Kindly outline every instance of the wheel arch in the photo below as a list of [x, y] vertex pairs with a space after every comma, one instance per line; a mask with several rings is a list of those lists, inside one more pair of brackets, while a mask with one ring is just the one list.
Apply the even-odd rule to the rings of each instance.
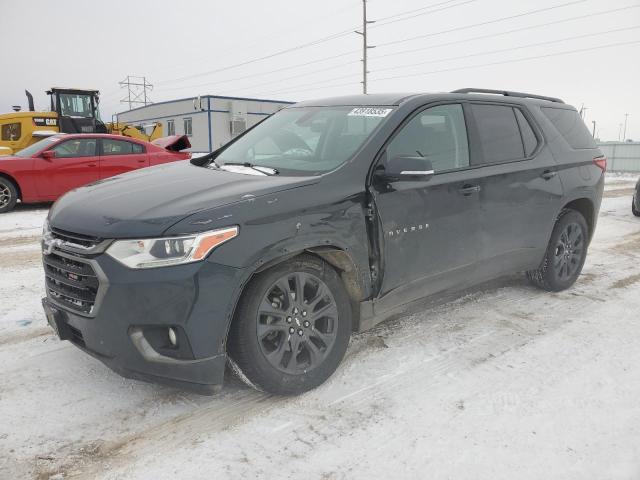
[[590, 241], [594, 233], [595, 225], [595, 208], [594, 204], [592, 200], [586, 197], [580, 197], [572, 200], [565, 204], [560, 211], [567, 209], [576, 211], [582, 215], [586, 220], [589, 231], [589, 239]]
[[233, 308], [227, 326], [224, 344], [226, 349], [229, 334], [240, 301], [248, 285], [256, 275], [289, 260], [306, 254], [316, 256], [335, 268], [343, 283], [350, 299], [354, 330], [359, 323], [360, 311], [360, 304], [366, 296], [367, 286], [364, 281], [357, 263], [345, 248], [330, 244], [300, 247], [294, 250], [289, 249], [287, 253], [271, 259], [256, 266], [246, 277], [235, 299]]

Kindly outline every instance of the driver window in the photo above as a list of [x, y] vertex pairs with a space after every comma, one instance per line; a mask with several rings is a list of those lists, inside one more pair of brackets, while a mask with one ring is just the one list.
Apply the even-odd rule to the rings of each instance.
[[422, 156], [431, 160], [435, 173], [462, 168], [469, 166], [469, 154], [467, 134], [462, 106], [458, 104], [448, 104], [428, 108], [418, 114], [406, 124], [390, 143], [387, 148], [387, 158], [391, 161], [398, 156]]
[[56, 152], [56, 157], [65, 158], [95, 156], [96, 152], [96, 139], [70, 139], [72, 140], [63, 141], [51, 149]]

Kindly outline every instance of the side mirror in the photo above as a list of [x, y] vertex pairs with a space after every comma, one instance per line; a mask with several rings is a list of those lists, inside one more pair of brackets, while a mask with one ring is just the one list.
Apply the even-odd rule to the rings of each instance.
[[425, 181], [431, 178], [434, 174], [433, 166], [431, 160], [424, 157], [410, 156], [403, 156], [401, 155], [388, 159], [384, 162], [376, 173], [376, 175], [388, 181]]
[[46, 160], [51, 160], [56, 157], [56, 152], [53, 150], [47, 150], [41, 153], [42, 157]]

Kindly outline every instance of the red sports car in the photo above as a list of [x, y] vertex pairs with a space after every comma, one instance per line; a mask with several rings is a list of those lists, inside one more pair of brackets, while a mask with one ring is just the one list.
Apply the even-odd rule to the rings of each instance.
[[18, 200], [24, 203], [32, 203], [53, 201], [70, 190], [98, 180], [141, 168], [190, 158], [190, 153], [180, 151], [191, 147], [187, 136], [173, 136], [157, 139], [151, 143], [123, 136], [103, 134], [61, 134], [46, 138], [10, 156], [0, 156], [0, 213], [8, 212], [14, 208]]

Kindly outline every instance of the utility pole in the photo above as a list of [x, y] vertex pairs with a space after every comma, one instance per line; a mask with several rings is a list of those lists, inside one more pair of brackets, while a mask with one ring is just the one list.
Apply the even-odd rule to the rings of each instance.
[[374, 21], [367, 20], [367, 0], [362, 0], [363, 4], [363, 24], [362, 31], [356, 31], [354, 32], [362, 36], [363, 42], [363, 56], [362, 60], [363, 66], [363, 78], [362, 82], [363, 88], [363, 93], [367, 95], [367, 74], [369, 73], [368, 68], [368, 63], [367, 59], [368, 49], [376, 47], [368, 45], [367, 38], [367, 25], [371, 24], [376, 22]]
[[146, 106], [147, 104], [153, 103], [147, 94], [147, 90], [152, 91], [154, 86], [146, 81], [146, 77], [134, 76], [129, 75], [122, 81], [118, 84], [123, 88], [127, 87], [127, 96], [121, 99], [120, 103], [127, 103], [130, 111], [133, 106], [140, 105]]
[[592, 137], [595, 139], [596, 135], [596, 121], [594, 120], [592, 120], [593, 129], [592, 133]]
[[624, 130], [623, 134], [622, 141], [626, 141], [627, 135], [627, 125], [629, 113], [625, 113]]

